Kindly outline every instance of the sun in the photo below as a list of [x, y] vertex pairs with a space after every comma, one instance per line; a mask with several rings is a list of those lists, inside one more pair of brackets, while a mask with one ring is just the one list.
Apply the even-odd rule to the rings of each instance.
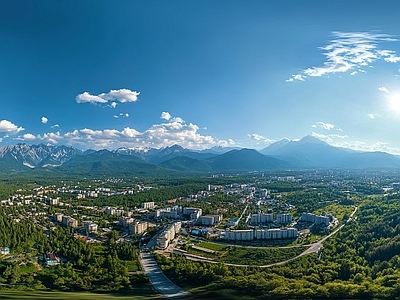
[[400, 113], [400, 94], [395, 94], [390, 96], [389, 101], [390, 108], [393, 112], [397, 112]]

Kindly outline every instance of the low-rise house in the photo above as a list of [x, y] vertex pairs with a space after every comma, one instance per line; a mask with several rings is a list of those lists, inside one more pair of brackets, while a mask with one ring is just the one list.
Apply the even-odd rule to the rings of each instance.
[[10, 248], [8, 247], [0, 247], [0, 254], [4, 255], [8, 255], [10, 252]]
[[60, 259], [53, 253], [46, 253], [46, 263], [45, 261], [46, 266], [54, 266], [59, 264], [60, 263]]

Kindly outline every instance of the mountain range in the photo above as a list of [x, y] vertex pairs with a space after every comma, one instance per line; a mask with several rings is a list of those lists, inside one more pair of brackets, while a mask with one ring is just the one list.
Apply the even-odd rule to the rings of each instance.
[[89, 150], [83, 151], [72, 147], [48, 145], [32, 145], [22, 144], [0, 147], [0, 173], [34, 172], [41, 170], [63, 174], [75, 174], [116, 176], [193, 173], [223, 173], [298, 169], [363, 169], [367, 168], [382, 169], [400, 168], [400, 157], [382, 152], [362, 152], [334, 147], [312, 136], [307, 136], [298, 141], [281, 140], [259, 151], [252, 149], [228, 149], [218, 148], [199, 151], [186, 149], [176, 145], [160, 149], [150, 148], [121, 148], [114, 150]]

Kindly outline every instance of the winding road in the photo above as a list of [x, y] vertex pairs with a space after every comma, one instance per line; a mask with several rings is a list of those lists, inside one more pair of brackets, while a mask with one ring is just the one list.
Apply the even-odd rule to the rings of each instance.
[[165, 276], [159, 267], [154, 258], [152, 254], [144, 252], [142, 252], [140, 256], [140, 260], [145, 273], [149, 278], [151, 283], [155, 290], [163, 296], [167, 298], [190, 298], [191, 294], [185, 291], [176, 285]]

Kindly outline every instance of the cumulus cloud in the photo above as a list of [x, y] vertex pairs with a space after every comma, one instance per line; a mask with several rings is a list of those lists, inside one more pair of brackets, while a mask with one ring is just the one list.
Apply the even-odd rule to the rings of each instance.
[[296, 80], [301, 81], [305, 81], [306, 76], [304, 76], [300, 74], [293, 74], [291, 78], [287, 79], [286, 82], [291, 82]]
[[85, 92], [76, 96], [76, 102], [79, 103], [104, 104], [111, 102], [109, 107], [115, 108], [118, 103], [136, 102], [140, 93], [136, 91], [132, 91], [128, 89], [121, 89], [117, 90], [111, 90], [107, 93], [103, 93], [96, 95], [92, 95], [88, 92]]
[[255, 133], [251, 134], [248, 134], [248, 137], [252, 140], [256, 141], [257, 143], [258, 144], [262, 144], [260, 143], [267, 145], [271, 144], [275, 142], [275, 140], [270, 139], [263, 136], [259, 134]]
[[385, 152], [398, 155], [400, 154], [400, 148], [392, 147], [387, 143], [378, 141], [373, 143], [367, 143], [362, 141], [358, 141], [350, 140], [350, 137], [348, 135], [328, 134], [328, 135], [312, 132], [312, 136], [326, 142], [335, 147], [346, 148], [359, 151], [372, 152], [378, 151]]
[[335, 146], [339, 147], [352, 149], [355, 150], [371, 152], [379, 151], [381, 152], [385, 152], [398, 155], [400, 154], [400, 148], [390, 146], [389, 143], [379, 141], [371, 144], [361, 141], [343, 141], [345, 142], [340, 142], [335, 144]]
[[332, 32], [333, 37], [329, 44], [320, 48], [325, 56], [326, 59], [322, 66], [308, 68], [299, 74], [295, 74], [286, 81], [289, 82], [297, 80], [303, 81], [309, 77], [318, 77], [335, 73], [344, 73], [348, 71], [352, 71], [351, 75], [355, 75], [356, 70], [364, 72], [366, 67], [370, 67], [373, 62], [377, 60], [382, 60], [389, 63], [396, 63], [400, 62], [400, 57], [392, 50], [378, 48], [379, 44], [385, 42], [397, 42], [398, 40], [387, 34], [368, 32]]
[[1, 120], [0, 123], [0, 133], [12, 134], [16, 134], [24, 130], [24, 128], [16, 125], [11, 122], [7, 120]]
[[329, 134], [327, 135], [314, 132], [311, 134], [314, 138], [315, 137], [328, 143], [332, 143], [335, 139], [345, 139], [349, 137], [347, 135]]
[[127, 113], [121, 113], [118, 115], [114, 115], [114, 118], [128, 118], [129, 116], [129, 114]]
[[[88, 128], [78, 129], [62, 134], [58, 131], [38, 135], [34, 138], [39, 141], [54, 144], [64, 144], [76, 147], [83, 148], [104, 149], [102, 148], [113, 149], [120, 147], [149, 147], [160, 148], [177, 144], [190, 149], [204, 149], [219, 145], [224, 146], [231, 146], [236, 143], [232, 140], [221, 140], [205, 135], [199, 134], [199, 128], [196, 124], [188, 123], [180, 117], [171, 117], [171, 118], [160, 124], [155, 124], [146, 130], [140, 132], [134, 128], [126, 127], [121, 130], [113, 129], [103, 129], [101, 130]], [[22, 135], [17, 138], [18, 140], [27, 141], [34, 137], [30, 135]]]
[[48, 118], [47, 118], [43, 116], [41, 119], [41, 121], [44, 125], [45, 124], [48, 122]]
[[367, 116], [371, 119], [375, 119], [376, 117], [380, 117], [380, 115], [378, 114], [367, 114]]
[[385, 87], [379, 87], [378, 90], [386, 93], [389, 93], [389, 90]]
[[321, 122], [317, 122], [317, 123], [312, 125], [311, 127], [314, 128], [322, 128], [326, 130], [333, 130], [333, 129], [338, 131], [342, 131], [342, 129], [335, 127], [335, 125], [328, 123]]
[[162, 112], [161, 117], [162, 119], [167, 120], [167, 121], [171, 119], [171, 116], [169, 112]]
[[23, 135], [24, 140], [35, 140], [36, 138], [36, 136], [32, 134], [28, 133]]

